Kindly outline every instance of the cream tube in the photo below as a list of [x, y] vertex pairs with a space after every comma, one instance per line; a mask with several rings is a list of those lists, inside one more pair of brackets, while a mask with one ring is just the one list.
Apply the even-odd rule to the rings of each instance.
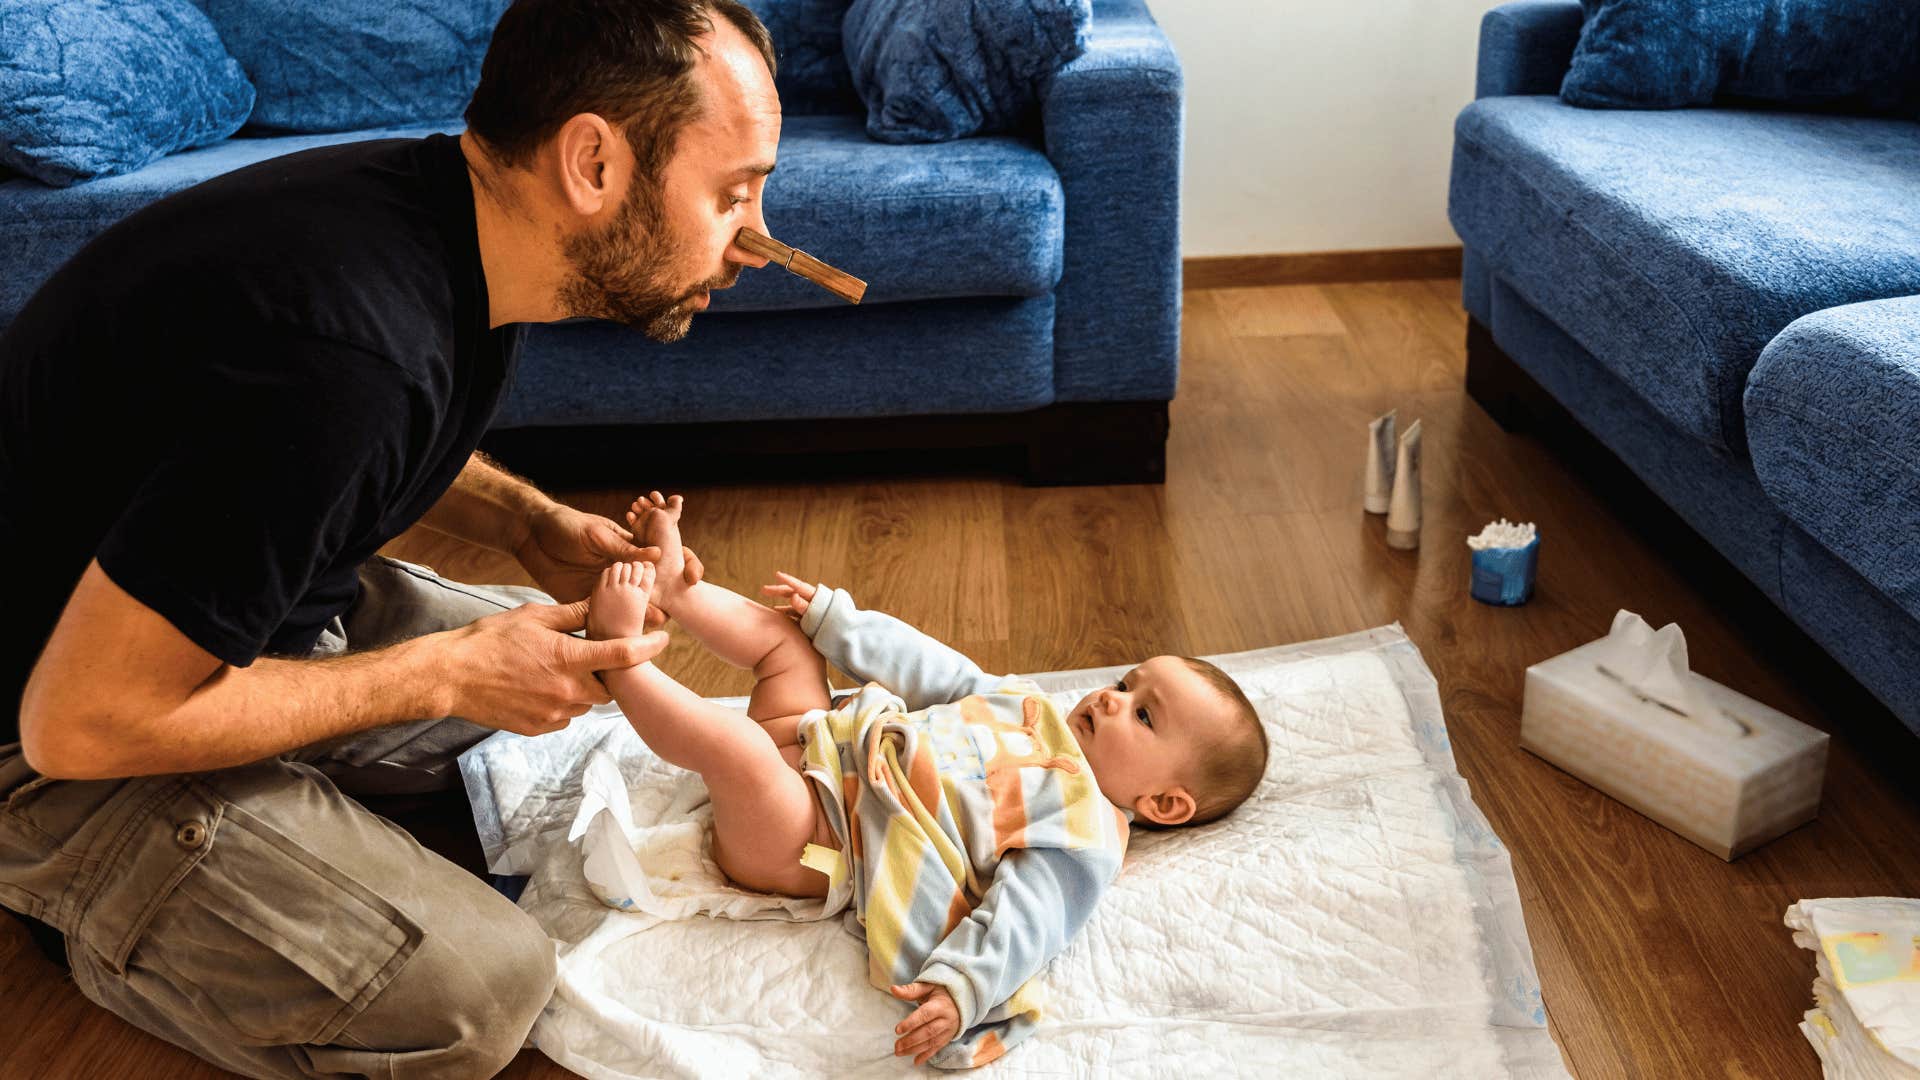
[[1387, 542], [1390, 547], [1403, 550], [1416, 549], [1419, 544], [1421, 521], [1420, 461], [1421, 457], [1421, 421], [1415, 420], [1398, 439], [1398, 453], [1387, 521]]
[[1370, 423], [1365, 478], [1364, 508], [1367, 513], [1386, 514], [1390, 508], [1390, 496], [1395, 472], [1396, 418], [1397, 410], [1392, 410]]

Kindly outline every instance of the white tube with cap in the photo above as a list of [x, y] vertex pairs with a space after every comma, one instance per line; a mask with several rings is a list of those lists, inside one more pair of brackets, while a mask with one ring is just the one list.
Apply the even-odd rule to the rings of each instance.
[[1397, 410], [1392, 410], [1370, 423], [1367, 452], [1364, 498], [1364, 509], [1368, 514], [1388, 514], [1395, 472], [1396, 418]]
[[1422, 422], [1416, 419], [1398, 439], [1398, 455], [1394, 475], [1387, 521], [1387, 542], [1390, 547], [1403, 550], [1418, 548], [1422, 516], [1421, 511], [1420, 468]]

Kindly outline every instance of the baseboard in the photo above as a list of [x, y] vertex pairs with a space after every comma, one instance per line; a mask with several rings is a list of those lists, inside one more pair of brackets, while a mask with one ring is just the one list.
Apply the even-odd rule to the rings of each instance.
[[1189, 289], [1459, 277], [1461, 273], [1462, 248], [1458, 246], [1431, 247], [1241, 256], [1190, 257], [1183, 260], [1183, 287]]

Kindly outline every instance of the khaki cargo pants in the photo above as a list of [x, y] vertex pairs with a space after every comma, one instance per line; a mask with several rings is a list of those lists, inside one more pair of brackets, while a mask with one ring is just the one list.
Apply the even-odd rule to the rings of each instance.
[[[498, 1072], [515, 1056], [554, 986], [555, 951], [533, 920], [493, 889], [355, 802], [353, 795], [433, 791], [460, 784], [456, 756], [492, 732], [450, 717], [392, 726], [254, 764], [215, 772], [106, 781], [57, 781], [36, 776], [11, 744], [0, 748], [0, 903], [62, 931], [75, 983], [85, 996], [142, 1029], [233, 1071], [252, 1076], [482, 1077]], [[379, 558], [362, 566], [360, 599], [324, 634], [314, 656], [370, 648], [454, 626], [546, 595], [530, 589], [462, 585], [410, 564]]]

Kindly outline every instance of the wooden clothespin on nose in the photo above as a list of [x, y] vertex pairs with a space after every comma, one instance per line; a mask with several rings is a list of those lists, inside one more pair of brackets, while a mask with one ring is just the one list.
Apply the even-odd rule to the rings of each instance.
[[738, 232], [735, 242], [740, 248], [762, 257], [812, 282], [854, 304], [861, 303], [867, 283], [806, 253], [744, 226]]

